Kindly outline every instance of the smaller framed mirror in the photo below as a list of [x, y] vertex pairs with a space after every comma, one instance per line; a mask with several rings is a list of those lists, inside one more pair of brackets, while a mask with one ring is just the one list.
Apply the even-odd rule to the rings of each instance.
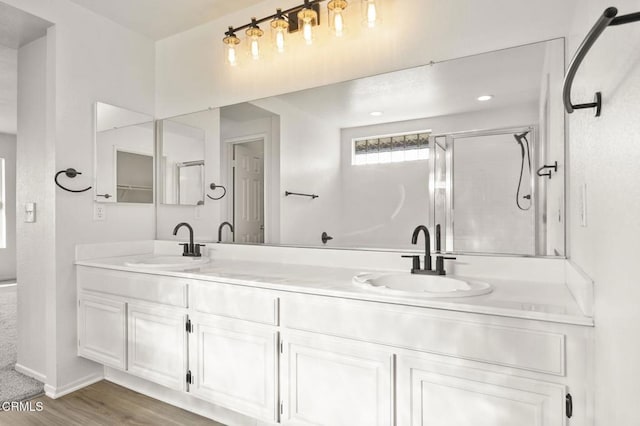
[[95, 102], [95, 201], [110, 203], [127, 203], [150, 204], [154, 203], [154, 122], [151, 116], [101, 102]]
[[196, 206], [204, 204], [205, 194], [205, 166], [206, 122], [202, 123], [202, 117], [195, 114], [189, 114], [159, 121], [157, 125], [158, 161], [158, 195], [160, 204]]

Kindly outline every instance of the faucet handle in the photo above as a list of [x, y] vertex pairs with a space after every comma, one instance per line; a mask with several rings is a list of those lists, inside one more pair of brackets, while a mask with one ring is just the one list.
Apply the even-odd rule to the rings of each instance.
[[445, 256], [440, 255], [436, 257], [436, 273], [439, 275], [444, 275], [447, 273], [446, 272], [444, 268], [444, 260], [455, 260], [456, 258], [457, 257]]
[[206, 247], [206, 245], [204, 244], [194, 244], [194, 253], [195, 257], [201, 257], [201, 247]]
[[412, 260], [412, 268], [411, 272], [413, 273], [415, 271], [420, 270], [420, 255], [401, 255], [402, 258], [411, 258]]
[[183, 246], [183, 256], [188, 256], [189, 254], [189, 243], [179, 243], [180, 246]]

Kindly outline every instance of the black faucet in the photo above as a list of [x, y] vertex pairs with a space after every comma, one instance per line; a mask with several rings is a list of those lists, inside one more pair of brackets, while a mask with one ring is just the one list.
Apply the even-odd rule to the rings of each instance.
[[234, 229], [233, 225], [229, 222], [225, 221], [220, 224], [218, 230], [218, 242], [219, 244], [222, 240], [222, 232], [225, 225], [228, 225], [230, 230], [233, 234], [234, 230]]
[[201, 244], [194, 244], [194, 233], [193, 228], [189, 224], [185, 222], [181, 222], [175, 227], [173, 231], [173, 235], [175, 236], [180, 228], [184, 226], [189, 230], [189, 243], [180, 243], [179, 245], [183, 246], [183, 256], [201, 257], [200, 247], [205, 247]]
[[[405, 255], [401, 257], [412, 258], [412, 265], [411, 274], [417, 274], [445, 275], [447, 273], [444, 269], [444, 260], [449, 259], [455, 259], [455, 257], [446, 257], [439, 254], [436, 258], [436, 269], [432, 270], [431, 264], [430, 241], [430, 235], [427, 227], [423, 225], [419, 225], [413, 232], [412, 237], [412, 244], [416, 245], [420, 232], [424, 232], [425, 242], [425, 246], [424, 267], [420, 268], [420, 260], [418, 255]], [[440, 254], [441, 248], [441, 228], [439, 224], [436, 227], [436, 252]]]
[[427, 274], [432, 272], [431, 263], [430, 234], [427, 227], [423, 225], [418, 225], [414, 230], [412, 236], [412, 244], [416, 245], [417, 243], [420, 232], [424, 233], [425, 246], [424, 265], [423, 269], [419, 268], [411, 273], [423, 274]]

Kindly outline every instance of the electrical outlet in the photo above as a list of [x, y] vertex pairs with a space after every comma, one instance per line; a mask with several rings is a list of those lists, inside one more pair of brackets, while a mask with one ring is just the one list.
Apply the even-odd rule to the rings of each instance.
[[94, 221], [105, 221], [106, 219], [106, 205], [98, 203], [94, 203], [94, 207], [93, 218]]
[[194, 211], [194, 219], [196, 220], [200, 220], [202, 217], [202, 206], [198, 205], [196, 205]]
[[24, 222], [28, 223], [32, 223], [36, 222], [36, 203], [30, 202], [25, 204], [25, 215]]

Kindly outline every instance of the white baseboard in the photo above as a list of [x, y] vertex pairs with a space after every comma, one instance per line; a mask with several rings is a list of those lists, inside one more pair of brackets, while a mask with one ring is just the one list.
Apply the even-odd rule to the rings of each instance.
[[104, 379], [104, 374], [100, 373], [98, 374], [94, 374], [84, 377], [66, 385], [56, 388], [46, 383], [44, 387], [45, 395], [50, 398], [56, 399], [73, 392], [93, 384]]
[[15, 364], [15, 369], [17, 372], [32, 378], [40, 382], [45, 383], [46, 381], [46, 375], [45, 375], [34, 370], [24, 366], [20, 364]]
[[173, 390], [121, 371], [106, 366], [105, 371], [105, 380], [127, 388], [152, 398], [183, 409], [226, 425], [233, 426], [265, 426], [270, 423], [261, 422], [257, 420], [227, 409], [207, 402], [186, 393]]

